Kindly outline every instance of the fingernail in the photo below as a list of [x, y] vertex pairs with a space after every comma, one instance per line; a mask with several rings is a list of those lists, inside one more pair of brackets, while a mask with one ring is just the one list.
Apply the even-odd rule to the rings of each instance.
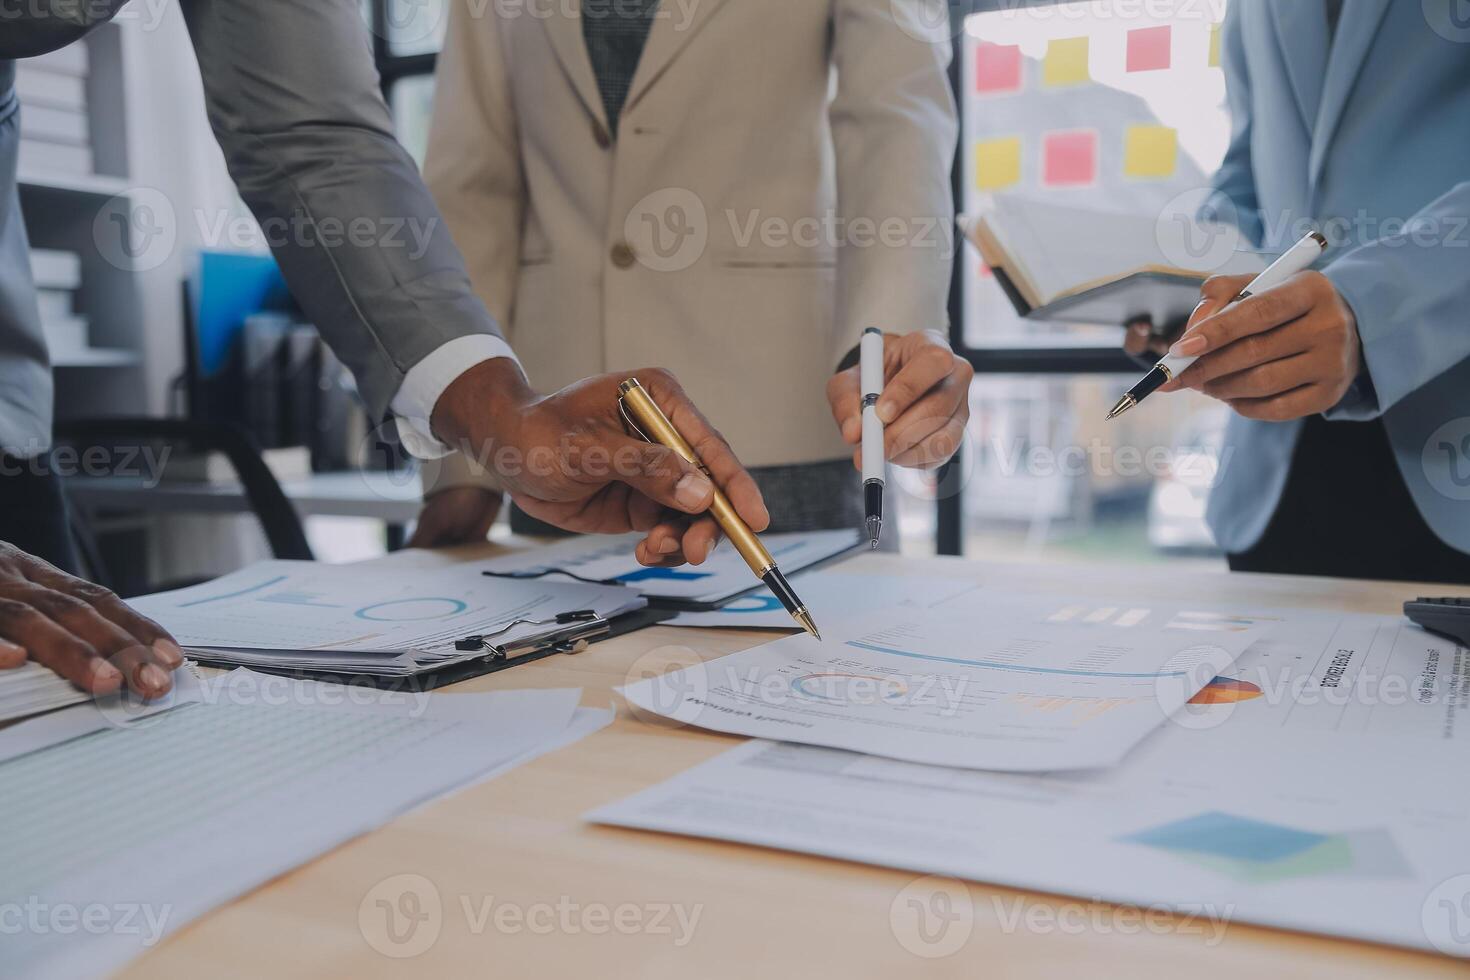
[[139, 672], [138, 677], [141, 686], [148, 690], [162, 692], [170, 686], [170, 677], [158, 666], [152, 663], [143, 665]]
[[895, 418], [897, 413], [892, 403], [884, 402], [880, 402], [876, 407], [876, 413], [879, 418], [885, 425], [891, 423]]
[[105, 662], [101, 662], [94, 669], [93, 678], [94, 684], [107, 684], [120, 683], [122, 679], [122, 674], [117, 668]]
[[1204, 335], [1196, 333], [1183, 338], [1171, 349], [1170, 353], [1179, 356], [1193, 356], [1203, 353], [1208, 345], [1207, 339]]
[[713, 542], [705, 544], [702, 548], [696, 564], [701, 564], [707, 560], [713, 548]]
[[705, 503], [712, 489], [709, 480], [699, 473], [691, 472], [683, 477], [675, 487], [675, 499], [684, 508], [690, 510], [696, 509]]
[[176, 643], [167, 639], [158, 639], [152, 645], [152, 649], [171, 667], [176, 667], [183, 663], [184, 656], [182, 650]]
[[680, 546], [678, 541], [671, 538], [665, 538], [655, 549], [658, 554], [665, 555], [669, 555], [678, 551]]

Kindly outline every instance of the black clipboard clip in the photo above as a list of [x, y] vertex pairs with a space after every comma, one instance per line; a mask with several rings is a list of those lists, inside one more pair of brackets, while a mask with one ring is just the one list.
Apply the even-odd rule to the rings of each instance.
[[[462, 652], [485, 652], [484, 660], [488, 662], [506, 661], [533, 654], [563, 653], [572, 654], [583, 652], [592, 643], [607, 636], [612, 628], [609, 621], [592, 610], [580, 610], [558, 614], [555, 618], [541, 620], [514, 620], [492, 633], [469, 636], [455, 642], [455, 649]], [[499, 644], [492, 642], [492, 638], [523, 625], [552, 626], [564, 626], [572, 628], [526, 638], [513, 644]]]

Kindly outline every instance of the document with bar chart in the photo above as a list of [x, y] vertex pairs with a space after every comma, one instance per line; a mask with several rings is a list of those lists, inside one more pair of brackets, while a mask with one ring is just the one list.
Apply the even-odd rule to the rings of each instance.
[[825, 643], [801, 634], [669, 674], [637, 680], [622, 692], [637, 707], [689, 724], [725, 732], [847, 749], [922, 763], [1013, 771], [1080, 769], [1116, 765], [1132, 747], [1222, 673], [1273, 624], [1239, 614], [1172, 607], [1059, 607], [1055, 600], [986, 592], [963, 595], [930, 609], [895, 607], [850, 624], [834, 624]]

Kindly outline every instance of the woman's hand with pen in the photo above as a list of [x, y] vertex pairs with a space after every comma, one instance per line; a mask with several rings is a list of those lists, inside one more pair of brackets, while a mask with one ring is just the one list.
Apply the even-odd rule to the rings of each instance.
[[1200, 358], [1175, 379], [1162, 387], [1161, 392], [1190, 388], [1227, 403], [1237, 413], [1252, 420], [1285, 421], [1327, 411], [1339, 403], [1364, 369], [1355, 315], [1328, 278], [1318, 271], [1298, 273], [1282, 284], [1232, 304], [1231, 300], [1250, 284], [1250, 276], [1219, 276], [1204, 283], [1202, 301], [1174, 349], [1181, 354]]
[[[969, 390], [974, 371], [968, 361], [955, 355], [946, 338], [936, 330], [924, 330], [900, 336], [889, 334], [884, 335], [884, 387], [875, 409], [884, 426], [884, 448], [888, 461], [905, 468], [934, 469], [948, 461], [960, 447], [969, 417]], [[826, 384], [830, 408], [845, 442], [856, 447], [853, 462], [861, 470], [862, 408], [859, 366], [835, 374]]]

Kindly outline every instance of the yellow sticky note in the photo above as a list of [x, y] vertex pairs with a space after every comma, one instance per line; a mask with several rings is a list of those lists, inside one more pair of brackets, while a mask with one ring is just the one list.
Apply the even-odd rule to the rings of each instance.
[[976, 182], [978, 189], [985, 191], [1000, 189], [1019, 183], [1021, 178], [1021, 137], [1008, 137], [977, 142], [975, 147], [976, 169]]
[[1043, 68], [1043, 82], [1048, 87], [1066, 86], [1084, 83], [1090, 80], [1089, 63], [1089, 37], [1054, 39], [1049, 42]]
[[1208, 63], [1210, 67], [1221, 67], [1222, 36], [1222, 26], [1218, 24], [1213, 24], [1210, 29]]
[[1171, 127], [1140, 125], [1127, 128], [1126, 137], [1124, 170], [1126, 176], [1138, 178], [1166, 178], [1174, 175], [1177, 165], [1178, 147], [1177, 132]]

